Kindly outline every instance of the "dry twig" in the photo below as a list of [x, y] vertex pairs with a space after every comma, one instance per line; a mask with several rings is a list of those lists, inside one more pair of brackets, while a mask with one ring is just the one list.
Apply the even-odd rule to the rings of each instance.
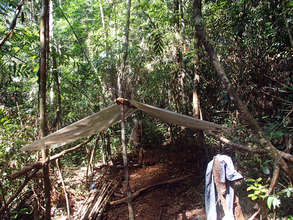
[[17, 178], [25, 174], [30, 171], [30, 170], [36, 168], [34, 169], [39, 169], [43, 167], [44, 165], [45, 164], [50, 161], [53, 161], [64, 156], [64, 155], [77, 149], [83, 146], [88, 143], [93, 139], [94, 135], [93, 135], [85, 141], [77, 145], [76, 146], [69, 149], [67, 149], [51, 157], [44, 161], [40, 161], [36, 162], [35, 163], [25, 167], [19, 171], [13, 174], [12, 174], [10, 178], [13, 179]]
[[[181, 177], [172, 179], [158, 183], [148, 186], [145, 187], [140, 189], [132, 194], [131, 200], [132, 200], [138, 196], [144, 191], [149, 190], [151, 188], [156, 187], [162, 185], [169, 184], [181, 181], [188, 178], [192, 176], [193, 175], [189, 175]], [[110, 205], [118, 205], [122, 203], [128, 202], [128, 197], [125, 197], [125, 198], [110, 202]]]
[[66, 203], [67, 212], [68, 220], [70, 220], [70, 204], [68, 195], [66, 189], [64, 181], [61, 170], [60, 169], [59, 163], [59, 159], [56, 160], [56, 164], [58, 171], [59, 175], [62, 185], [65, 197]]

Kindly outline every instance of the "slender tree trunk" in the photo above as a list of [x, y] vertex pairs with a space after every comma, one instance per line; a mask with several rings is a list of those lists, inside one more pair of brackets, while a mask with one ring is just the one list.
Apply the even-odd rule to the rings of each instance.
[[180, 72], [181, 78], [180, 76], [181, 92], [181, 97], [182, 103], [183, 109], [182, 107], [182, 112], [187, 115], [188, 113], [188, 97], [186, 91], [185, 85], [187, 69], [184, 61], [184, 53], [186, 48], [185, 29], [184, 10], [184, 4], [182, 0], [179, 0], [179, 4], [180, 22], [180, 34], [181, 36], [179, 44], [179, 50], [181, 55], [179, 56], [180, 58], [179, 63], [180, 61]]
[[[128, 203], [129, 218], [130, 220], [134, 220], [134, 211], [131, 200], [132, 195], [129, 183], [128, 161], [127, 156], [127, 149], [125, 135], [125, 120], [124, 105], [120, 104], [121, 116], [121, 139], [123, 151], [122, 150], [124, 168], [125, 182], [127, 191]], [[123, 97], [124, 91], [122, 86], [124, 78], [126, 62], [128, 54], [129, 38], [130, 15], [131, 7], [131, 0], [128, 0], [128, 6], [127, 10], [126, 23], [124, 35], [125, 38], [124, 43], [124, 51], [121, 64], [117, 82], [118, 93], [119, 97]]]
[[[47, 112], [46, 97], [46, 90], [47, 72], [48, 66], [49, 44], [49, 0], [43, 0], [42, 7], [40, 25], [40, 70], [39, 89], [40, 97], [39, 101], [40, 121], [40, 137], [44, 137], [48, 134], [47, 121], [46, 110]], [[49, 163], [46, 163], [43, 168], [44, 180], [45, 205], [45, 212], [44, 219], [51, 219], [51, 200], [50, 193], [51, 187], [49, 175]], [[42, 149], [42, 159], [45, 161], [49, 155], [48, 149]]]
[[99, 0], [100, 15], [101, 15], [102, 26], [104, 30], [105, 46], [106, 56], [108, 59], [109, 53], [109, 49], [107, 41], [108, 37], [108, 28], [106, 28], [105, 22], [105, 18], [102, 6], [101, 0]]
[[55, 48], [52, 48], [54, 51], [52, 59], [53, 63], [52, 61], [53, 67], [53, 71], [52, 71], [54, 79], [55, 85], [54, 84], [55, 89], [56, 105], [56, 114], [55, 119], [52, 126], [54, 128], [56, 128], [56, 130], [59, 130], [61, 127], [62, 109], [61, 104], [61, 98], [60, 81], [58, 73], [58, 67], [57, 63], [56, 54], [57, 52]]
[[[54, 103], [56, 103], [56, 113], [55, 118], [52, 125], [52, 128], [58, 130], [61, 128], [61, 120], [62, 116], [61, 105], [61, 98], [60, 81], [58, 73], [58, 68], [57, 57], [56, 57], [59, 51], [58, 50], [59, 45], [53, 46], [51, 46], [52, 68], [52, 72], [54, 83], [53, 92], [54, 90], [54, 99], [55, 99]], [[53, 11], [53, 3], [51, 0], [49, 3], [49, 40], [54, 43], [54, 34], [53, 30], [54, 24]]]
[[[200, 75], [200, 55], [201, 45], [197, 32], [195, 32], [194, 37], [194, 42], [195, 40], [194, 46], [195, 50], [194, 63], [194, 78], [193, 97], [192, 105], [193, 107], [193, 117], [197, 118], [198, 119], [202, 119], [201, 114], [200, 99], [198, 91], [199, 91]], [[202, 6], [201, 0], [194, 0], [193, 5], [193, 9], [197, 11], [200, 15], [202, 14], [201, 10]], [[202, 131], [197, 131], [197, 142], [200, 146], [204, 144], [204, 135]]]
[[112, 156], [111, 149], [111, 138], [108, 132], [106, 131], [104, 132], [106, 144], [105, 146], [106, 146], [105, 152], [106, 150], [106, 161], [108, 165], [109, 161], [112, 165], [112, 161], [111, 156]]

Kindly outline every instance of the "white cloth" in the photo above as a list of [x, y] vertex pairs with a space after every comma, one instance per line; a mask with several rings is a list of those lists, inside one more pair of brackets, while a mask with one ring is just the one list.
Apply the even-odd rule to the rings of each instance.
[[215, 157], [219, 160], [221, 168], [221, 182], [226, 184], [227, 188], [226, 195], [225, 194], [227, 209], [228, 213], [221, 219], [224, 220], [234, 220], [233, 206], [234, 198], [234, 190], [231, 184], [232, 182], [243, 178], [241, 174], [238, 173], [235, 169], [232, 161], [230, 157], [225, 155], [216, 155], [213, 160], [209, 162], [207, 167], [205, 179], [205, 205], [207, 220], [219, 220], [217, 206], [217, 196], [216, 187], [214, 181], [213, 174], [212, 176], [213, 165]]

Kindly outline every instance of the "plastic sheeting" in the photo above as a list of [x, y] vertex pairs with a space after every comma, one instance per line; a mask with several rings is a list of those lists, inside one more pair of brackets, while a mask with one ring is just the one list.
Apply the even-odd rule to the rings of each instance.
[[[70, 125], [63, 128], [29, 145], [24, 146], [21, 150], [28, 151], [40, 150], [44, 148], [44, 147], [49, 148], [56, 148], [75, 141], [79, 139], [99, 132], [103, 130], [108, 128], [118, 122], [119, 122], [121, 117], [120, 106], [116, 104], [114, 104], [99, 112], [91, 115]], [[125, 106], [125, 118], [129, 117], [136, 109]]]
[[[62, 146], [66, 144], [71, 143], [79, 139], [99, 132], [103, 130], [108, 128], [114, 124], [120, 121], [121, 114], [120, 111], [120, 105], [115, 104], [99, 112], [85, 118], [61, 129], [29, 145], [23, 147], [21, 150], [28, 151], [40, 150], [44, 148], [54, 148]], [[180, 114], [164, 109], [159, 108], [149, 105], [130, 100], [128, 101], [131, 105], [144, 112], [160, 119], [166, 122], [180, 126], [202, 130], [208, 130], [212, 131], [219, 130], [224, 130], [225, 127], [214, 123], [202, 120], [196, 119], [192, 117]], [[136, 109], [125, 106], [125, 118], [129, 117]]]
[[198, 119], [192, 117], [177, 113], [164, 109], [163, 109], [149, 105], [140, 103], [135, 101], [129, 101], [131, 104], [140, 110], [151, 115], [160, 119], [166, 122], [180, 126], [197, 129], [202, 130], [210, 130], [208, 131], [222, 130], [226, 128], [222, 126], [211, 122]]

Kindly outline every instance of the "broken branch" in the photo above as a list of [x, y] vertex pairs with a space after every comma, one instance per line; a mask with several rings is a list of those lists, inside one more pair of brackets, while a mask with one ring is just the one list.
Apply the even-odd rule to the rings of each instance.
[[[173, 179], [172, 179], [158, 183], [142, 188], [137, 191], [133, 193], [130, 199], [132, 200], [136, 198], [138, 196], [144, 191], [148, 190], [148, 189], [162, 185], [169, 184], [181, 181], [188, 178], [192, 176], [193, 175], [188, 175], [186, 176], [181, 177]], [[128, 202], [129, 197], [125, 197], [125, 198], [110, 202], [110, 205], [118, 205], [123, 203]]]
[[212, 132], [207, 132], [207, 134], [214, 137], [218, 139], [222, 142], [234, 148], [236, 148], [240, 150], [242, 150], [253, 153], [257, 153], [259, 154], [267, 152], [265, 149], [252, 149], [248, 146], [247, 145], [243, 145], [235, 143], [223, 136], [218, 135]]
[[2, 213], [4, 210], [8, 208], [11, 203], [20, 193], [23, 189], [28, 183], [33, 176], [37, 173], [39, 169], [37, 169], [33, 171], [30, 175], [26, 177], [23, 183], [18, 189], [9, 199], [6, 204], [6, 206], [4, 206], [0, 209], [0, 213]]
[[45, 164], [50, 161], [53, 161], [64, 156], [64, 155], [77, 149], [83, 146], [88, 143], [93, 139], [94, 135], [93, 135], [85, 141], [77, 145], [76, 146], [69, 149], [67, 149], [51, 157], [44, 161], [40, 161], [36, 162], [35, 163], [25, 167], [21, 170], [13, 174], [12, 174], [10, 178], [13, 179], [17, 178], [25, 174], [31, 170], [35, 168], [35, 169], [39, 169], [43, 167], [44, 165]]
[[9, 29], [11, 30], [9, 32], [0, 43], [0, 49], [8, 39], [9, 38], [11, 37], [16, 26], [17, 19], [22, 9], [22, 7], [24, 3], [24, 1], [21, 1], [17, 8], [17, 11], [13, 19]]

